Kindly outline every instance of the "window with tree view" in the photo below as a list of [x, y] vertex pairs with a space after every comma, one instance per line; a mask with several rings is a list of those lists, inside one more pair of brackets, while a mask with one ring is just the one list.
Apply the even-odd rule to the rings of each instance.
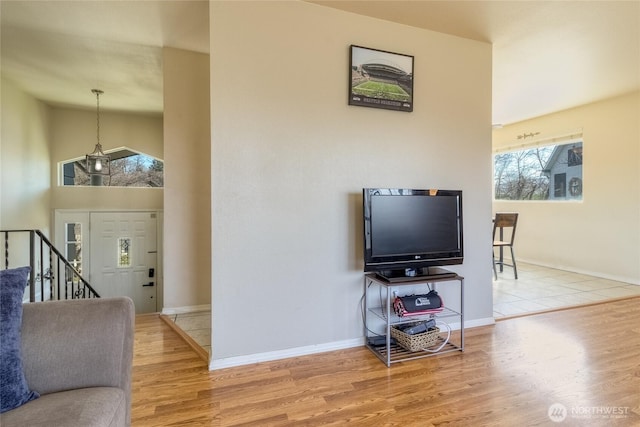
[[[138, 153], [125, 148], [112, 152], [106, 153], [111, 157], [110, 168], [110, 175], [104, 178], [102, 185], [116, 187], [136, 187], [159, 188], [163, 187], [163, 162], [159, 160], [141, 153]], [[85, 157], [69, 161], [62, 164], [63, 186], [91, 186], [91, 181], [85, 167]]]
[[494, 199], [499, 200], [582, 200], [583, 188], [582, 168], [583, 158], [583, 144], [581, 140], [569, 143], [532, 147], [516, 151], [503, 152], [494, 154]]

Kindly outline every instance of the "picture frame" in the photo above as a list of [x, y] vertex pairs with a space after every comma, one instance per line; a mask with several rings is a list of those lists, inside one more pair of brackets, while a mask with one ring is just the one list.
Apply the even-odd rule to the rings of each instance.
[[413, 112], [413, 82], [414, 56], [354, 45], [350, 45], [349, 91], [349, 105], [377, 108], [408, 112]]

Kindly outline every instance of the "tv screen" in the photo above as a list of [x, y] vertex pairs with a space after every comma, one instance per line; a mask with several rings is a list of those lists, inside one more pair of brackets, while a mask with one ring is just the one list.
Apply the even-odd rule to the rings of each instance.
[[364, 270], [382, 272], [389, 270], [391, 275], [398, 275], [399, 270], [406, 275], [420, 275], [429, 274], [428, 268], [463, 263], [462, 190], [432, 190], [377, 188], [364, 188], [363, 193], [364, 235]]

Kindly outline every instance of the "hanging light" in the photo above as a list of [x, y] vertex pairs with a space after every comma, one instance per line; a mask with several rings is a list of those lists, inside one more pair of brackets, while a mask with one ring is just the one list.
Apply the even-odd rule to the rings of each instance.
[[110, 175], [110, 157], [103, 152], [100, 140], [100, 119], [99, 96], [104, 93], [102, 90], [96, 89], [92, 89], [91, 92], [96, 94], [97, 106], [97, 143], [92, 153], [86, 155], [86, 169], [91, 177], [91, 185], [102, 185], [102, 177]]

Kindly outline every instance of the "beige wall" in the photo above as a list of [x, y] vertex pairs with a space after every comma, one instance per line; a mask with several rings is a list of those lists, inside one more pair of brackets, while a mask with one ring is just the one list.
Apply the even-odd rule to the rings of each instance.
[[0, 152], [1, 165], [0, 172], [0, 229], [39, 229], [48, 234], [50, 219], [49, 215], [51, 195], [50, 186], [50, 169], [51, 161], [49, 149], [49, 135], [50, 121], [48, 113], [48, 107], [22, 91], [11, 82], [3, 78], [1, 84], [1, 129]]
[[[94, 149], [96, 142], [96, 111], [64, 108], [51, 108], [51, 161], [52, 167], [50, 177], [52, 188], [52, 209], [82, 209], [86, 210], [115, 209], [124, 209], [133, 210], [138, 209], [161, 210], [163, 206], [163, 190], [154, 188], [80, 187], [66, 187], [59, 185], [60, 163], [83, 156]], [[100, 117], [100, 140], [104, 151], [125, 147], [164, 160], [163, 145], [163, 119], [161, 115], [147, 115], [118, 113], [101, 110]]]
[[[362, 187], [390, 187], [460, 189], [464, 190], [465, 263], [452, 268], [466, 276], [466, 313], [469, 324], [492, 321], [490, 243], [491, 197], [491, 45], [364, 17], [302, 2], [214, 2], [210, 3], [211, 34], [212, 210], [212, 261], [213, 367], [362, 344], [363, 329], [359, 303], [363, 291], [362, 262]], [[347, 106], [350, 44], [415, 55], [415, 107], [412, 113]]]
[[165, 160], [164, 253], [164, 312], [177, 308], [184, 309], [210, 305], [211, 295], [211, 215], [210, 204], [211, 198], [209, 102], [209, 55], [171, 48], [165, 48], [163, 52], [164, 86], [164, 146]]
[[493, 211], [516, 211], [520, 213], [516, 246], [516, 258], [534, 263], [640, 284], [640, 92], [618, 97], [507, 126], [493, 132], [494, 149], [523, 143], [517, 140], [517, 134], [540, 132], [539, 139], [582, 127], [584, 144], [583, 179], [583, 202], [517, 202], [495, 201]]

